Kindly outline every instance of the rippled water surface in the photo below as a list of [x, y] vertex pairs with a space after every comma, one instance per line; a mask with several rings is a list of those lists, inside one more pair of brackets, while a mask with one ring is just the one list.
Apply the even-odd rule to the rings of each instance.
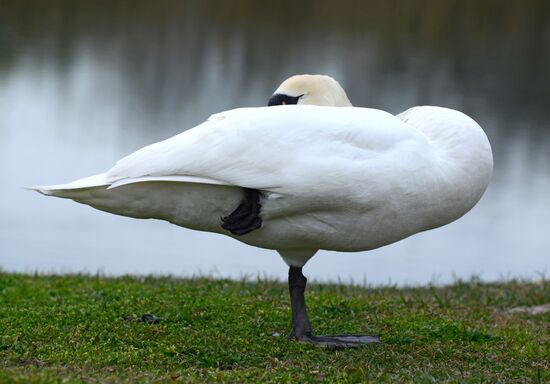
[[213, 274], [217, 276], [265, 275], [285, 278], [286, 268], [275, 252], [250, 247], [226, 237], [182, 229], [163, 222], [116, 217], [66, 200], [48, 198], [23, 190], [23, 186], [65, 182], [104, 171], [119, 158], [147, 144], [163, 139], [203, 121], [212, 113], [236, 107], [263, 105], [281, 81], [295, 73], [328, 73], [339, 80], [355, 105], [374, 107], [397, 113], [415, 105], [434, 104], [459, 109], [476, 119], [486, 131], [493, 146], [495, 161], [494, 179], [480, 203], [462, 219], [443, 228], [423, 233], [379, 250], [362, 253], [321, 252], [306, 266], [307, 274], [317, 279], [407, 283], [444, 282], [476, 274], [485, 279], [514, 276], [533, 276], [550, 268], [550, 3], [546, 1], [371, 1], [343, 3], [325, 2], [229, 2], [155, 2], [3, 1], [0, 11], [0, 253], [0, 266], [9, 271], [104, 272], [110, 274], [134, 273]]

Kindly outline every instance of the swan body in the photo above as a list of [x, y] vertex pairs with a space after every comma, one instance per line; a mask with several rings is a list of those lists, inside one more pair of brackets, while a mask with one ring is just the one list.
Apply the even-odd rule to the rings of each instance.
[[[392, 243], [418, 232], [444, 225], [458, 219], [475, 205], [487, 187], [492, 172], [492, 157], [489, 142], [480, 126], [461, 112], [439, 107], [414, 107], [397, 117], [380, 110], [350, 107], [334, 108], [305, 105], [279, 107], [243, 108], [215, 114], [204, 123], [167, 140], [143, 148], [121, 160], [108, 172], [64, 185], [34, 188], [47, 195], [68, 198], [111, 213], [138, 218], [162, 219], [183, 227], [226, 234], [251, 245], [278, 250], [289, 265], [302, 266], [319, 249], [342, 251], [368, 250]], [[220, 218], [236, 207], [242, 199], [242, 187], [261, 190], [263, 227], [239, 238], [220, 228]]]

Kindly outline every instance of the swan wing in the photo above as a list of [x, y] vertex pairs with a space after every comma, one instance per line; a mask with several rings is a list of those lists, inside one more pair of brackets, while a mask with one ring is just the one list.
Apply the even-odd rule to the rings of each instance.
[[364, 108], [335, 108], [311, 106], [286, 106], [236, 109], [213, 115], [204, 123], [171, 138], [145, 147], [122, 159], [107, 173], [106, 178], [113, 188], [126, 184], [157, 179], [237, 186], [287, 194], [309, 195], [342, 190], [342, 186], [362, 181], [368, 176], [369, 161], [372, 170], [383, 171], [379, 163], [400, 146], [412, 146], [418, 154], [428, 145], [423, 136], [396, 117], [383, 111]]

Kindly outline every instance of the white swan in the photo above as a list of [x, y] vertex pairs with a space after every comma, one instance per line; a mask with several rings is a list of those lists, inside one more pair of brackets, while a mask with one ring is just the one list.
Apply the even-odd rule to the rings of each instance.
[[[475, 121], [457, 110], [429, 106], [412, 108], [397, 117], [381, 110], [349, 107], [336, 108], [310, 105], [290, 105], [281, 107], [241, 108], [212, 115], [207, 121], [170, 139], [145, 147], [119, 161], [108, 172], [66, 184], [33, 188], [43, 194], [71, 199], [111, 213], [138, 218], [162, 219], [183, 227], [224, 234], [251, 245], [277, 250], [288, 265], [293, 317], [291, 337], [323, 346], [354, 346], [379, 340], [368, 336], [313, 336], [307, 315], [304, 299], [306, 281], [301, 268], [318, 250], [355, 251], [374, 249], [397, 241], [418, 232], [441, 226], [456, 220], [470, 210], [482, 196], [490, 180], [493, 164], [491, 148], [485, 133]], [[270, 99], [270, 105], [320, 103], [327, 105], [351, 105], [339, 83], [327, 77], [307, 76], [286, 80]]]

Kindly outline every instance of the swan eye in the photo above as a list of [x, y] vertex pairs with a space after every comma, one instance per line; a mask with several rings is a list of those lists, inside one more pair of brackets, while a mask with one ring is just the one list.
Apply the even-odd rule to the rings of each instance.
[[275, 94], [270, 98], [268, 102], [268, 106], [287, 105], [297, 104], [298, 100], [305, 95], [301, 95], [294, 97], [283, 94], [277, 94], [279, 93]]

